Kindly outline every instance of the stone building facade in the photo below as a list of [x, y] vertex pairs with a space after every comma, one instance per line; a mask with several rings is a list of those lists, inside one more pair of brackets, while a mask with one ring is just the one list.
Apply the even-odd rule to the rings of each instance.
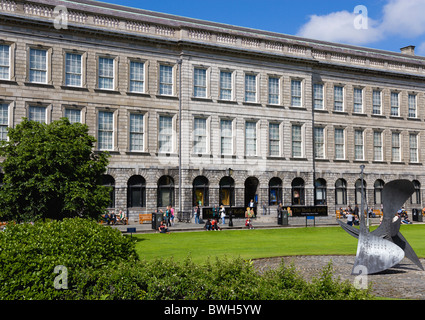
[[41, 0], [30, 1], [0, 0], [0, 80], [1, 130], [8, 126], [15, 126], [24, 117], [39, 121], [50, 122], [65, 116], [88, 125], [91, 134], [97, 138], [96, 152], [108, 151], [111, 156], [105, 183], [114, 187], [111, 197], [111, 210], [127, 209], [131, 219], [137, 219], [137, 215], [171, 204], [179, 210], [190, 211], [194, 204], [246, 206], [250, 199], [255, 199], [259, 206], [266, 205], [273, 214], [278, 202], [288, 205], [327, 205], [329, 215], [334, 215], [336, 209], [359, 203], [359, 166], [364, 164], [367, 202], [370, 207], [380, 208], [382, 187], [386, 182], [399, 178], [413, 180], [417, 190], [406, 208], [421, 208], [423, 199], [425, 148], [425, 58], [414, 55], [412, 46], [397, 53], [305, 39], [269, 32], [203, 21], [86, 0], [73, 1]]

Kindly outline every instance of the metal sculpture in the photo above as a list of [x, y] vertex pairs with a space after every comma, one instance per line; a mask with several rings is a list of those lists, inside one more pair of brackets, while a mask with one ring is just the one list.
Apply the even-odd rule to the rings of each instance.
[[[396, 265], [405, 257], [409, 259], [422, 270], [424, 269], [416, 254], [410, 245], [400, 232], [401, 219], [396, 214], [397, 210], [408, 200], [415, 190], [413, 184], [408, 180], [395, 180], [385, 184], [382, 192], [383, 208], [383, 219], [380, 225], [376, 230], [369, 232], [365, 222], [366, 218], [364, 214], [364, 198], [363, 175], [364, 166], [362, 164], [361, 168], [362, 190], [362, 198], [359, 218], [360, 222], [360, 229], [355, 228], [339, 220], [337, 221], [347, 233], [359, 239], [358, 244], [356, 258], [352, 271], [352, 275], [363, 273], [372, 274], [386, 270]], [[363, 270], [358, 267], [363, 266]]]

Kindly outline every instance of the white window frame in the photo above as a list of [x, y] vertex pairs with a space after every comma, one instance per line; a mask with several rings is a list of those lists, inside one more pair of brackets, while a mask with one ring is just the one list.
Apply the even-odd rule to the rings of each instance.
[[[132, 111], [128, 113], [128, 148], [130, 152], [145, 152], [146, 150], [146, 141], [147, 143], [146, 134], [147, 130], [146, 129], [147, 120], [146, 119], [147, 115], [143, 112], [132, 112]], [[141, 124], [141, 131], [139, 130], [133, 130], [134, 126], [132, 126], [132, 116], [140, 116], [142, 117]], [[138, 149], [133, 147], [133, 138], [136, 136], [141, 137], [142, 147]]]
[[[225, 69], [227, 70], [220, 70], [219, 79], [219, 100], [226, 101], [234, 101], [234, 80], [235, 76], [234, 75], [234, 71]], [[222, 74], [225, 74], [223, 73], [230, 74], [230, 81], [223, 81]], [[226, 84], [230, 83], [230, 88], [222, 86], [224, 85], [222, 84], [228, 85]], [[225, 95], [222, 93], [226, 92], [227, 94]], [[228, 93], [229, 97], [226, 97]]]
[[[376, 161], [383, 161], [383, 154], [384, 144], [383, 137], [383, 133], [384, 132], [375, 130], [374, 132], [373, 130], [373, 160]], [[375, 137], [379, 136], [379, 141], [380, 145], [378, 145], [377, 146]], [[377, 150], [379, 150], [380, 156], [379, 158], [376, 157], [377, 153]]]
[[[234, 120], [232, 119], [231, 119], [224, 118], [220, 119], [220, 154], [223, 155], [233, 155], [234, 153]], [[223, 121], [228, 122], [230, 122], [230, 126], [231, 134], [229, 135], [223, 135]], [[229, 143], [230, 147], [230, 151], [229, 153], [225, 152], [223, 152], [223, 139]], [[229, 128], [224, 128], [227, 129]]]
[[[372, 114], [375, 115], [382, 115], [382, 91], [377, 89], [374, 89], [372, 92]], [[379, 104], [376, 104], [376, 98], [375, 100], [376, 94], [379, 96]], [[376, 113], [377, 109], [378, 107], [379, 113]]]
[[[323, 110], [325, 109], [324, 98], [324, 84], [322, 83], [314, 83], [313, 86], [313, 106], [314, 110]], [[315, 89], [320, 88], [320, 90], [318, 91]]]
[[[144, 60], [137, 59], [133, 58], [129, 58], [128, 65], [128, 92], [133, 93], [139, 93], [143, 94], [147, 93], [147, 62]], [[143, 66], [143, 70], [142, 73], [138, 73], [139, 77], [138, 79], [134, 78], [134, 75], [132, 71], [133, 70], [132, 65], [134, 64], [138, 64]], [[132, 86], [133, 82], [142, 86], [142, 90], [135, 90]]]
[[[325, 159], [326, 157], [326, 151], [325, 153], [326, 147], [326, 131], [324, 126], [315, 126], [314, 129], [314, 142], [313, 140], [314, 146], [314, 155], [315, 159]], [[321, 142], [318, 138], [318, 135], [316, 134], [321, 131]]]
[[[300, 108], [304, 107], [303, 106], [303, 79], [293, 78], [290, 83], [290, 97], [291, 99], [290, 103], [291, 107]], [[298, 90], [295, 91], [294, 85], [295, 83], [299, 83], [299, 93]], [[299, 103], [294, 103], [295, 101], [299, 101]]]
[[[158, 117], [158, 153], [165, 154], [175, 153], [176, 133], [176, 128], [175, 117], [174, 115], [164, 114], [159, 114]], [[161, 132], [161, 119], [164, 118], [170, 119], [171, 123], [170, 132]], [[161, 150], [161, 136], [166, 137], [170, 137], [169, 142], [170, 140], [170, 149], [165, 150]]]
[[393, 131], [391, 134], [391, 156], [392, 162], [401, 162], [401, 134], [402, 133]]
[[[111, 91], [115, 91], [117, 87], [118, 62], [118, 58], [113, 56], [103, 55], [98, 55], [97, 58], [97, 89], [102, 90]], [[110, 60], [112, 61], [112, 77], [110, 74], [106, 75], [101, 75], [101, 68], [100, 70], [101, 64], [101, 59]], [[101, 79], [112, 79], [112, 87], [101, 87]]]
[[0, 80], [10, 81], [12, 79], [13, 75], [12, 76], [13, 66], [13, 51], [12, 44], [4, 43], [0, 43], [0, 46], [5, 47], [7, 47], [7, 50], [6, 50], [8, 55], [7, 64], [1, 64], [0, 65], [1, 68], [7, 68], [7, 73], [8, 75], [9, 76], [0, 78]]
[[[193, 154], [209, 154], [209, 120], [207, 117], [195, 116], [193, 120]], [[205, 123], [205, 130], [203, 133], [203, 128], [197, 127], [197, 123], [199, 124], [201, 121]], [[204, 144], [202, 147], [203, 150], [197, 148], [200, 146], [198, 145], [200, 136]]]
[[[114, 110], [110, 110], [100, 109], [101, 110], [97, 110], [97, 144], [98, 150], [103, 151], [114, 151], [115, 149], [115, 145], [116, 139], [115, 135], [116, 129], [116, 115]], [[100, 121], [100, 117], [102, 113], [108, 114], [112, 114], [112, 119], [111, 128], [100, 128], [101, 124]], [[108, 133], [111, 137], [110, 136], [111, 141], [111, 145], [101, 145], [101, 133]], [[108, 139], [109, 141], [109, 136]]]
[[[353, 89], [353, 113], [361, 114], [364, 113], [364, 92], [363, 88], [355, 87]], [[357, 109], [360, 108], [359, 110]]]
[[[257, 156], [258, 154], [258, 121], [252, 120], [249, 120], [245, 121], [245, 135], [244, 133], [245, 139], [245, 156]], [[247, 132], [248, 134], [248, 123], [251, 128], [252, 125], [255, 130], [254, 132], [255, 136], [253, 137], [248, 137]], [[249, 144], [251, 145], [252, 144], [255, 148], [255, 152], [253, 153], [249, 152], [252, 150], [248, 150], [249, 141], [253, 141], [254, 142]]]
[[[176, 66], [173, 64], [166, 62], [159, 62], [158, 69], [158, 95], [163, 96], [175, 96], [176, 94]], [[167, 70], [171, 70], [171, 75], [170, 77], [167, 71], [167, 73], [165, 78], [164, 78], [162, 73], [165, 69], [163, 68], [167, 68]], [[167, 91], [166, 91], [162, 89], [165, 89], [166, 87]], [[168, 91], [171, 89], [171, 92]], [[168, 81], [171, 80], [171, 82]]]
[[[354, 160], [360, 161], [364, 160], [364, 130], [362, 129], [355, 129], [354, 132]], [[360, 142], [357, 135], [359, 134], [361, 135], [361, 137]], [[361, 154], [361, 155], [359, 158], [358, 150], [360, 150]]]
[[[344, 86], [340, 85], [334, 85], [333, 91], [334, 102], [333, 111], [340, 112], [344, 112], [345, 110], [345, 105], [344, 107], [345, 101], [345, 90]], [[340, 88], [341, 90], [341, 97], [337, 96], [337, 90], [339, 91]], [[338, 109], [341, 108], [341, 110]], [[338, 97], [338, 101], [337, 99]]]
[[[345, 151], [346, 145], [346, 135], [345, 128], [336, 127], [334, 130], [334, 146], [335, 156], [335, 160], [345, 160], [346, 158], [346, 149]], [[337, 133], [339, 133], [342, 132], [342, 143], [337, 143], [337, 139], [340, 137], [337, 137]], [[337, 152], [341, 150], [338, 149], [341, 148], [342, 145], [342, 155], [341, 155]]]
[[[417, 114], [417, 95], [414, 93], [409, 93], [408, 96], [408, 118], [416, 119], [418, 115]], [[412, 103], [411, 99], [412, 97], [413, 101]]]
[[[400, 93], [396, 91], [391, 91], [390, 96], [390, 116], [395, 117], [399, 117], [400, 115]], [[397, 114], [394, 113], [394, 110], [397, 110]], [[397, 99], [393, 98], [397, 95]]]
[[[280, 105], [281, 103], [281, 77], [277, 76], [269, 75], [268, 78], [268, 104], [271, 105]], [[277, 84], [273, 84], [277, 86], [277, 88], [271, 88], [271, 80], [276, 81], [277, 79]], [[272, 101], [272, 95], [275, 100], [277, 96], [277, 101]], [[276, 90], [274, 89], [277, 89], [277, 92], [275, 92]]]
[[11, 121], [11, 114], [10, 109], [11, 103], [6, 102], [2, 101], [0, 104], [0, 141], [8, 141], [8, 134], [7, 130], [10, 125]]
[[[258, 101], [258, 74], [249, 72], [244, 74], [244, 102], [249, 103], [257, 103]], [[248, 83], [249, 78], [250, 80], [254, 79], [254, 86], [252, 86], [252, 83]], [[251, 95], [255, 95], [253, 99], [252, 100]], [[250, 95], [249, 100], [247, 94], [249, 94]]]
[[[42, 46], [29, 46], [27, 50], [27, 56], [28, 54], [27, 61], [28, 68], [27, 71], [27, 77], [26, 81], [29, 83], [40, 84], [51, 84], [51, 62], [52, 48], [50, 48]], [[38, 66], [33, 66], [31, 62], [31, 53], [36, 51], [44, 51], [45, 53], [45, 69], [42, 69], [36, 67]], [[45, 73], [45, 81], [35, 81], [32, 77], [32, 72], [40, 72]]]
[[[293, 123], [291, 126], [291, 152], [292, 158], [303, 158], [304, 156], [304, 125], [299, 123]], [[294, 129], [295, 127], [299, 128], [300, 132], [300, 139], [298, 140], [294, 140]], [[299, 143], [300, 153], [299, 155], [295, 154], [294, 149], [295, 145], [293, 144], [297, 143]]]
[[[81, 52], [75, 51], [71, 51], [65, 50], [64, 53], [63, 57], [64, 61], [64, 77], [63, 82], [64, 86], [71, 87], [81, 87], [85, 86], [85, 58], [86, 54]], [[67, 60], [69, 54], [70, 55], [80, 56], [80, 73], [70, 70], [68, 70], [68, 58]], [[80, 81], [79, 85], [75, 85], [68, 82], [67, 77], [68, 74], [73, 75], [79, 75], [79, 79]]]
[[[282, 153], [281, 138], [281, 123], [275, 122], [269, 122], [268, 131], [268, 147], [268, 155], [271, 157], [280, 157]], [[278, 147], [277, 154], [272, 154], [272, 148], [271, 150], [272, 144], [272, 140], [276, 145], [276, 142]], [[271, 127], [273, 126], [277, 126], [277, 138], [276, 140], [276, 136], [272, 137], [271, 132]]]
[[[203, 66], [194, 66], [193, 71], [193, 92], [192, 94], [194, 98], [196, 98], [205, 99], [210, 98], [209, 90], [209, 86], [210, 80], [209, 82], [210, 74], [210, 68]], [[204, 74], [204, 79], [200, 80], [198, 76], [197, 78], [197, 72], [201, 72], [201, 70]], [[200, 94], [203, 92], [205, 94]]]
[[[419, 142], [419, 134], [417, 133], [409, 133], [409, 162], [412, 163], [418, 163], [419, 161], [419, 154], [418, 150]], [[412, 146], [412, 141], [414, 141], [414, 146]], [[414, 157], [411, 156], [414, 155]], [[413, 137], [414, 139], [411, 138]]]

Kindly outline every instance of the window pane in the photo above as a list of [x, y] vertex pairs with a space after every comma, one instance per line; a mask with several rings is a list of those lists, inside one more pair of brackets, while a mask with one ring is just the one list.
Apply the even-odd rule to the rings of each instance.
[[362, 113], [363, 111], [363, 99], [362, 94], [363, 96], [362, 89], [356, 88], [354, 88], [354, 105], [353, 112], [358, 113]]
[[269, 79], [269, 104], [279, 104], [279, 78], [275, 78], [271, 77]]
[[233, 150], [232, 146], [233, 146], [232, 122], [231, 120], [221, 120], [221, 154], [228, 154], [228, 155], [232, 154]]
[[172, 117], [162, 116], [161, 116], [159, 120], [159, 152], [172, 152], [172, 139], [173, 135], [172, 124]]
[[9, 80], [10, 78], [10, 46], [8, 45], [0, 45], [0, 79], [5, 80]]
[[206, 123], [206, 119], [200, 118], [195, 118], [194, 123], [194, 153], [206, 153], [207, 151], [207, 136]]
[[82, 84], [82, 57], [80, 54], [66, 53], [65, 70], [65, 84], [68, 86], [73, 86], [80, 87]]
[[102, 89], [113, 90], [114, 88], [114, 59], [110, 58], [99, 57], [99, 88]]
[[314, 130], [315, 155], [315, 158], [323, 159], [324, 157], [324, 128], [320, 127], [315, 127]]
[[291, 106], [300, 107], [301, 107], [301, 81], [299, 80], [292, 80], [291, 83]]
[[280, 149], [279, 144], [280, 146], [279, 128], [279, 124], [275, 123], [270, 123], [269, 126], [269, 155], [272, 156], [279, 156], [280, 154]]
[[99, 111], [98, 118], [98, 145], [100, 150], [112, 150], [113, 148], [113, 112], [109, 112]]
[[144, 149], [144, 115], [142, 114], [130, 114], [130, 151], [143, 151]]
[[345, 143], [344, 134], [344, 129], [335, 129], [335, 159], [344, 159], [345, 157], [345, 152], [344, 147]]
[[381, 113], [381, 92], [376, 90], [374, 90], [373, 93], [373, 114], [380, 115]]
[[394, 92], [391, 92], [391, 116], [399, 116], [399, 97], [398, 93]]
[[225, 100], [231, 100], [232, 98], [232, 73], [230, 72], [223, 72], [223, 70], [220, 74], [220, 99]]
[[301, 126], [297, 125], [293, 125], [292, 128], [292, 156], [295, 157], [302, 157], [302, 131]]
[[130, 63], [130, 91], [133, 92], [138, 92], [142, 93], [145, 91], [144, 88], [144, 63], [140, 62], [132, 61]]
[[65, 117], [68, 118], [71, 124], [74, 123], [81, 123], [81, 111], [77, 109], [71, 109], [67, 108], [66, 110], [65, 108]]
[[31, 121], [35, 121], [41, 123], [45, 123], [46, 121], [46, 109], [45, 107], [31, 106], [29, 108], [29, 120]]
[[334, 110], [337, 111], [344, 111], [343, 102], [343, 87], [339, 86], [335, 86], [334, 89]]
[[256, 146], [257, 142], [256, 137], [256, 123], [254, 122], [246, 122], [245, 138], [246, 148], [246, 155], [256, 155]]
[[320, 110], [324, 108], [323, 99], [323, 84], [314, 84], [313, 89], [313, 97], [314, 109], [316, 109]]
[[194, 71], [194, 96], [197, 97], [205, 98], [206, 96], [206, 69], [195, 68]]
[[245, 75], [245, 101], [248, 102], [256, 102], [256, 75]]
[[46, 83], [47, 81], [47, 50], [35, 49], [31, 48], [30, 51], [30, 57], [29, 80], [30, 82], [41, 83]]
[[7, 104], [0, 104], [0, 140], [5, 141], [7, 140], [7, 135], [8, 121], [9, 123], [8, 117], [8, 113], [9, 105]]
[[163, 95], [172, 95], [173, 93], [173, 68], [172, 66], [164, 65], [160, 65], [160, 94]]

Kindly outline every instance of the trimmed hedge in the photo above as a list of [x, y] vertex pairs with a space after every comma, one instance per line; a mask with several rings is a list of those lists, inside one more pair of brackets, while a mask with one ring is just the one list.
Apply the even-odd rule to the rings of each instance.
[[[134, 247], [134, 240], [109, 227], [101, 226], [94, 222], [76, 218], [59, 221], [11, 226], [0, 232], [0, 299], [44, 299], [101, 300], [105, 299], [118, 300], [177, 300], [181, 299], [198, 300], [224, 300], [337, 299], [370, 299], [369, 291], [355, 289], [350, 283], [333, 279], [331, 265], [323, 269], [322, 275], [310, 283], [304, 280], [296, 271], [294, 267], [281, 264], [279, 268], [260, 274], [251, 263], [240, 258], [232, 259], [216, 259], [203, 264], [196, 264], [189, 258], [182, 262], [177, 262], [172, 259], [160, 259], [153, 261], [138, 261]], [[54, 289], [54, 280], [57, 275], [53, 271], [56, 265], [66, 266], [68, 270], [68, 289]]]
[[94, 221], [78, 218], [59, 221], [37, 222], [33, 224], [19, 224], [15, 225], [9, 224], [4, 231], [0, 233], [0, 299], [55, 299], [63, 297], [64, 290], [58, 290], [54, 288], [55, 277], [60, 274], [54, 272], [55, 266], [64, 266], [68, 269], [68, 282], [82, 271], [95, 270], [108, 266], [112, 262], [136, 261], [137, 257], [134, 248], [134, 243], [128, 238], [123, 236], [118, 230], [102, 226]]

